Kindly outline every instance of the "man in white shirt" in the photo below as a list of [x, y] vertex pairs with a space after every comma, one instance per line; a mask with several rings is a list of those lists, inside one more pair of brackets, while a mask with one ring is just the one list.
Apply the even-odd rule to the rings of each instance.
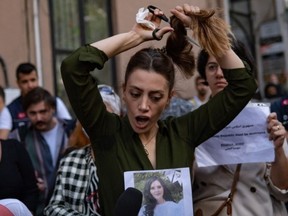
[[56, 177], [56, 173], [58, 168], [58, 164], [67, 146], [69, 136], [75, 125], [75, 120], [67, 120], [61, 119], [55, 116], [56, 106], [56, 99], [46, 90], [40, 87], [36, 87], [29, 91], [23, 98], [22, 105], [23, 103], [23, 109], [29, 120], [28, 125], [20, 126], [10, 134], [10, 138], [15, 138], [24, 143], [27, 150], [32, 161], [33, 166], [35, 170], [37, 180], [37, 184], [40, 191], [39, 198], [39, 204], [36, 211], [36, 215], [43, 215], [43, 209], [48, 202], [54, 187]]

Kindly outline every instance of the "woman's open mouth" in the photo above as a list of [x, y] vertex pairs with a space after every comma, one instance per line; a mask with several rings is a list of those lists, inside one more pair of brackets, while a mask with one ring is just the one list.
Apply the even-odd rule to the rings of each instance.
[[149, 122], [150, 118], [146, 116], [138, 116], [134, 119], [136, 119], [136, 125], [137, 127], [142, 128], [146, 126], [147, 126], [147, 125]]

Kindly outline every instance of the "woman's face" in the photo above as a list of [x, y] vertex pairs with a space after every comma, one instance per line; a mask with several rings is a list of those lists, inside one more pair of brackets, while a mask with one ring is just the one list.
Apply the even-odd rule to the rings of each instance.
[[136, 69], [130, 76], [127, 81], [126, 86], [124, 86], [123, 98], [126, 104], [127, 110], [127, 114], [131, 125], [135, 132], [139, 134], [148, 132], [155, 127], [160, 116], [162, 112], [169, 103], [170, 98], [172, 94], [169, 94], [168, 83], [166, 79], [163, 76], [152, 71], [148, 71], [141, 69]]
[[164, 192], [163, 186], [161, 184], [158, 180], [156, 180], [153, 182], [152, 183], [150, 187], [150, 192], [153, 197], [159, 202], [163, 200]]
[[210, 88], [212, 96], [214, 96], [219, 92], [223, 90], [228, 84], [228, 83], [224, 77], [223, 72], [218, 63], [214, 57], [209, 57], [205, 69], [206, 78]]

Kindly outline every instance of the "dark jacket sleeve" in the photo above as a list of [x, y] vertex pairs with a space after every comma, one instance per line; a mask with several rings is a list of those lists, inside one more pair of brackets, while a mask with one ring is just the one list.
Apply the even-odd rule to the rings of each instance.
[[92, 143], [99, 137], [111, 134], [113, 134], [117, 127], [119, 117], [115, 114], [108, 113], [97, 86], [97, 81], [91, 76], [90, 72], [96, 68], [101, 70], [108, 59], [105, 53], [91, 46], [86, 45], [75, 51], [62, 62], [61, 69], [61, 73], [64, 85], [72, 107], [77, 117], [89, 136]]
[[31, 159], [30, 159], [29, 155], [24, 146], [24, 144], [19, 142], [15, 140], [16, 144], [16, 147], [18, 155], [18, 167], [23, 179], [23, 192], [22, 190], [23, 195], [22, 202], [27, 206], [30, 211], [34, 212], [36, 209], [37, 202], [38, 196], [38, 187], [37, 187], [35, 174]]
[[178, 128], [179, 137], [188, 141], [194, 148], [221, 130], [233, 120], [238, 115], [251, 99], [255, 93], [257, 86], [253, 74], [248, 65], [244, 68], [232, 69], [227, 70], [223, 69], [224, 76], [229, 84], [220, 92], [203, 105], [194, 111], [188, 114], [178, 118], [168, 120], [166, 124], [171, 124], [170, 128]]

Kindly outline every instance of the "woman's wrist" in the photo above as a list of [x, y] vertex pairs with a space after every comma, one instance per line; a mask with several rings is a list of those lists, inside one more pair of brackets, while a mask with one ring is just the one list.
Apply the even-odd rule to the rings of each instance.
[[136, 32], [132, 30], [128, 32], [127, 31], [128, 37], [132, 40], [130, 41], [136, 44], [133, 46], [136, 46], [146, 41], [145, 40], [145, 39], [140, 35]]
[[118, 54], [137, 46], [138, 45], [144, 41], [144, 40], [140, 35], [133, 31], [128, 31], [130, 32], [121, 33], [102, 40], [95, 42], [91, 44], [90, 45], [97, 48], [102, 51], [106, 54], [108, 58], [110, 58]]
[[275, 155], [275, 159], [272, 163], [272, 165], [274, 165], [278, 163], [281, 163], [281, 161], [286, 160], [286, 156], [283, 148], [283, 145], [279, 146], [275, 146], [274, 149]]

